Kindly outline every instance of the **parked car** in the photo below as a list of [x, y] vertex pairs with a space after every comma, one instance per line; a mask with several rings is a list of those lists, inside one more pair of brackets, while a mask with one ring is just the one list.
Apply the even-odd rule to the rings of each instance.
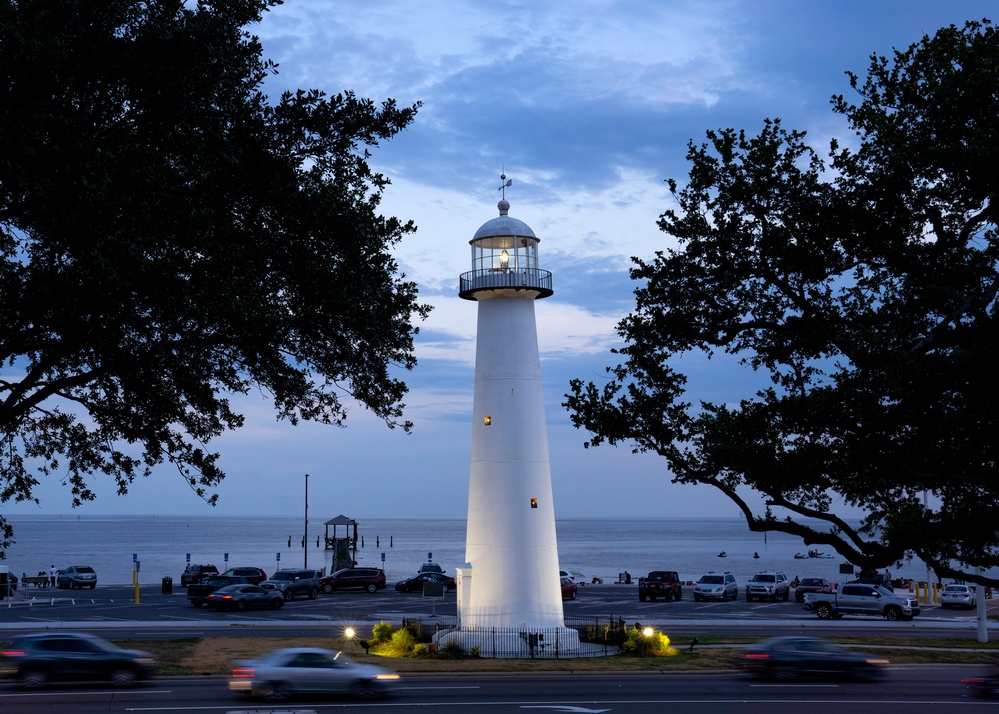
[[668, 602], [682, 599], [682, 585], [677, 571], [656, 570], [649, 572], [646, 577], [638, 577], [638, 600], [644, 603], [647, 599], [653, 601], [660, 597]]
[[880, 678], [888, 661], [880, 657], [854, 652], [836, 644], [820, 639], [808, 637], [789, 636], [769, 639], [747, 648], [743, 660], [744, 669], [754, 675], [776, 679], [789, 679], [804, 675], [842, 677], [870, 681]]
[[198, 583], [204, 578], [210, 575], [218, 575], [219, 571], [215, 565], [207, 564], [189, 564], [182, 573], [181, 578], [181, 586], [186, 587], [192, 583]]
[[804, 603], [804, 597], [807, 593], [818, 592], [830, 592], [832, 589], [832, 584], [824, 578], [803, 578], [795, 588], [795, 601], [799, 603]]
[[965, 584], [950, 584], [945, 586], [940, 595], [940, 604], [941, 608], [955, 607], [962, 607], [972, 609], [976, 607], [976, 596], [975, 589]]
[[883, 588], [890, 591], [895, 591], [889, 575], [881, 573], [874, 573], [861, 576], [848, 582], [852, 584], [865, 584], [872, 585]]
[[359, 698], [373, 698], [387, 694], [387, 685], [399, 679], [398, 675], [382, 667], [352, 662], [338, 652], [315, 648], [291, 648], [274, 651], [254, 660], [236, 662], [229, 683], [229, 690], [280, 701], [299, 694], [312, 694], [341, 692], [351, 694]]
[[267, 573], [263, 569], [255, 567], [238, 567], [231, 568], [222, 573], [223, 576], [231, 576], [242, 577], [252, 584], [257, 585], [268, 579]]
[[790, 592], [790, 582], [784, 573], [771, 571], [758, 573], [752, 576], [746, 587], [746, 600], [751, 601], [755, 598], [767, 598], [776, 601], [780, 598], [787, 602]]
[[410, 578], [399, 581], [395, 584], [395, 590], [401, 592], [423, 592], [423, 587], [425, 583], [439, 583], [443, 584], [443, 589], [445, 593], [455, 590], [456, 584], [455, 579], [444, 574], [428, 572], [420, 574]]
[[70, 566], [61, 570], [57, 576], [57, 586], [60, 588], [67, 588], [72, 589], [88, 587], [95, 590], [97, 582], [97, 575], [93, 568], [89, 566]]
[[889, 621], [910, 620], [921, 613], [919, 603], [915, 597], [897, 596], [891, 591], [874, 585], [859, 583], [849, 583], [841, 586], [838, 591], [807, 593], [804, 599], [803, 608], [813, 612], [821, 619], [838, 618], [846, 614], [856, 614], [882, 616]]
[[734, 600], [738, 598], [738, 586], [733, 573], [727, 572], [721, 573], [709, 572], [701, 577], [694, 586], [694, 600], [699, 601], [709, 599], [716, 599], [724, 601], [730, 598]]
[[560, 570], [560, 578], [568, 578], [574, 581], [575, 581], [575, 577], [571, 572], [564, 570]]
[[260, 587], [266, 590], [275, 591], [281, 594], [285, 601], [291, 601], [297, 596], [305, 596], [311, 599], [317, 599], [320, 589], [320, 583], [317, 571], [305, 569], [285, 569], [277, 571], [268, 579], [260, 583]]
[[353, 567], [339, 570], [321, 579], [320, 582], [323, 592], [328, 593], [338, 590], [359, 589], [374, 593], [378, 590], [387, 587], [384, 572], [376, 568], [361, 568]]
[[42, 688], [54, 680], [105, 681], [117, 687], [129, 686], [152, 675], [155, 669], [155, 660], [150, 654], [136, 650], [121, 649], [101, 638], [81, 633], [47, 633], [20, 636], [2, 653], [6, 659], [6, 668], [13, 672], [21, 687], [36, 689]]
[[187, 596], [191, 603], [195, 607], [200, 607], [205, 604], [208, 595], [213, 592], [225, 586], [239, 584], [250, 584], [246, 578], [241, 576], [219, 575], [204, 578], [201, 582], [190, 584], [187, 589]]
[[220, 610], [226, 609], [241, 610], [260, 608], [268, 608], [277, 609], [283, 606], [284, 598], [281, 594], [273, 590], [266, 590], [262, 587], [250, 584], [235, 584], [222, 587], [208, 594], [205, 599], [205, 604]]
[[578, 592], [578, 586], [570, 577], [560, 577], [561, 587], [562, 600], [575, 600]]

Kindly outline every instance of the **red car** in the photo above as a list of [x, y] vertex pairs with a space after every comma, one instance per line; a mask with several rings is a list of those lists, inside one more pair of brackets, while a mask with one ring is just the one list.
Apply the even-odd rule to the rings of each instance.
[[832, 584], [824, 578], [803, 578], [795, 588], [795, 601], [799, 603], [804, 603], [804, 595], [807, 593], [822, 592], [831, 592], [833, 589]]
[[575, 600], [577, 595], [578, 587], [576, 583], [570, 578], [566, 577], [561, 577], [561, 591], [563, 600], [569, 599], [570, 600]]

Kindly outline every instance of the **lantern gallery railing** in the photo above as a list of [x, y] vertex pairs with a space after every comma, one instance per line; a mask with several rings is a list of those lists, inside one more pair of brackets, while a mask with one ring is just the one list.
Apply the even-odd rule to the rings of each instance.
[[550, 271], [538, 269], [523, 269], [493, 268], [463, 273], [460, 277], [460, 297], [466, 299], [473, 299], [472, 296], [476, 291], [509, 289], [516, 290], [529, 290], [537, 292], [539, 297], [547, 297], [553, 294], [552, 285], [552, 275]]

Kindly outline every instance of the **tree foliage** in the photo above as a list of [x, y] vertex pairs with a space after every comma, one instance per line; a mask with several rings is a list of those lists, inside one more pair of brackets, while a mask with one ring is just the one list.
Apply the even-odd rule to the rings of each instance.
[[[197, 494], [214, 504], [212, 490], [224, 476], [207, 442], [244, 421], [230, 403], [231, 396], [260, 392], [272, 399], [278, 418], [343, 425], [351, 403], [361, 403], [391, 426], [411, 427], [401, 418], [406, 387], [391, 370], [413, 368], [413, 321], [428, 312], [388, 251], [414, 226], [379, 214], [380, 197], [389, 180], [369, 168], [369, 150], [410, 124], [419, 105], [399, 108], [392, 99], [377, 105], [348, 91], [331, 96], [313, 89], [285, 93], [273, 101], [262, 92], [263, 81], [277, 70], [248, 28], [279, 0], [0, 0], [0, 359], [0, 503], [31, 500], [41, 477], [59, 478], [71, 484], [74, 505], [93, 498], [92, 478], [110, 476], [121, 493], [158, 463], [172, 463]], [[0, 517], [4, 547], [12, 531]]]
[[[767, 120], [756, 137], [731, 129], [708, 132], [705, 144], [688, 144], [689, 178], [684, 186], [667, 181], [678, 206], [660, 216], [659, 228], [676, 239], [678, 247], [635, 261], [636, 309], [618, 325], [623, 359], [603, 385], [573, 380], [566, 402], [575, 425], [591, 432], [587, 445], [626, 443], [664, 457], [678, 483], [713, 485], [739, 505], [753, 531], [776, 530], [801, 536], [807, 544], [827, 544], [857, 566], [879, 569], [916, 554], [942, 575], [999, 585], [978, 569], [999, 566], [999, 478], [997, 474], [999, 379], [997, 348], [999, 136], [999, 34], [988, 20], [946, 27], [888, 58], [872, 55], [866, 79], [847, 73], [859, 103], [833, 96], [832, 109], [844, 117], [855, 134], [847, 143], [832, 142], [825, 157], [807, 145], [804, 132], [785, 130], [778, 120]], [[690, 394], [683, 355], [729, 356], [769, 380], [755, 395], [732, 392], [715, 402]], [[865, 514], [859, 527], [834, 513], [843, 503]]]

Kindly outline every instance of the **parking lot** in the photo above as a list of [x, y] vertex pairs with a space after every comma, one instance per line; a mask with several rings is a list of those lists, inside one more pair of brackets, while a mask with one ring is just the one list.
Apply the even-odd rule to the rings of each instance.
[[[189, 603], [184, 589], [176, 586], [167, 594], [161, 586], [141, 586], [137, 603], [134, 586], [99, 586], [94, 590], [62, 590], [47, 588], [22, 588], [14, 598], [0, 601], [0, 628], [52, 627], [62, 623], [134, 623], [160, 626], [169, 625], [224, 626], [246, 623], [328, 623], [389, 620], [394, 622], [406, 617], [432, 617], [456, 614], [455, 593], [448, 593], [440, 598], [425, 598], [419, 593], [398, 593], [390, 586], [373, 594], [358, 591], [322, 594], [316, 599], [296, 598], [279, 609], [244, 612], [218, 612], [210, 608], [195, 608]], [[695, 602], [687, 592], [680, 601], [638, 602], [637, 585], [581, 585], [576, 600], [563, 602], [566, 616], [624, 619], [628, 622], [663, 623], [691, 625], [708, 621], [737, 626], [778, 622], [800, 626], [819, 625], [818, 619], [794, 601], [745, 601], [745, 597], [724, 602]], [[922, 606], [922, 614], [910, 623], [889, 623], [874, 617], [852, 616], [828, 625], [886, 626], [897, 631], [906, 628], [947, 627], [972, 630], [977, 626], [976, 613], [972, 610], [943, 609], [933, 604]], [[999, 600], [986, 600], [988, 615], [999, 615]]]

